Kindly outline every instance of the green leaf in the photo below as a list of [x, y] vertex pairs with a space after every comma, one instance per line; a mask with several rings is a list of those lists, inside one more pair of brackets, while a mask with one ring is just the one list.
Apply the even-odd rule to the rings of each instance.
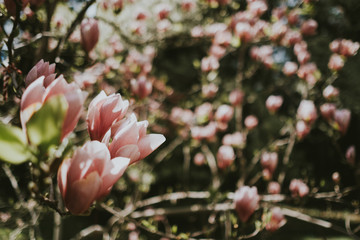
[[58, 95], [60, 96], [55, 96], [46, 101], [42, 107], [32, 116], [26, 125], [28, 137], [30, 142], [34, 145], [38, 146], [41, 152], [47, 152], [52, 145], [59, 145], [63, 126], [63, 124], [68, 107], [68, 103], [63, 95]]
[[0, 159], [6, 162], [13, 164], [19, 164], [30, 160], [34, 160], [34, 157], [31, 152], [29, 148], [26, 140], [26, 136], [20, 128], [7, 125], [0, 123]]

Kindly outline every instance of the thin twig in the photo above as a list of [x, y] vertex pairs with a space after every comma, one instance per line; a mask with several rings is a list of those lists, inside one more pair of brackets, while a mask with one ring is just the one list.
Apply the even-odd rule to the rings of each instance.
[[292, 129], [291, 131], [289, 140], [288, 145], [285, 151], [285, 154], [283, 158], [283, 171], [279, 174], [278, 181], [280, 185], [282, 184], [285, 178], [286, 170], [287, 167], [290, 159], [290, 156], [291, 154], [296, 141], [296, 133], [295, 129]]
[[218, 189], [216, 188], [220, 187], [220, 181], [218, 173], [218, 170], [215, 158], [214, 156], [207, 145], [205, 144], [203, 144], [201, 148], [202, 151], [205, 155], [209, 166], [212, 174], [212, 185], [213, 189]]

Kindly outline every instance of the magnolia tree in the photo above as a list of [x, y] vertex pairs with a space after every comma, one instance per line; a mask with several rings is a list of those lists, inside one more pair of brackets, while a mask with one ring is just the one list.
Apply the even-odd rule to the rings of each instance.
[[201, 239], [292, 238], [291, 227], [304, 221], [308, 233], [315, 229], [324, 236], [346, 236], [357, 239], [360, 229], [358, 183], [359, 166], [356, 155], [359, 144], [358, 117], [360, 110], [356, 102], [343, 101], [342, 94], [347, 91], [349, 99], [360, 98], [341, 83], [358, 77], [348, 74], [347, 65], [354, 65], [360, 43], [339, 33], [329, 33], [317, 10], [328, 6], [329, 17], [346, 18], [345, 5], [318, 0], [271, 1], [261, 0], [97, 0], [79, 1], [5, 0], [0, 3], [1, 47], [0, 141], [1, 179], [0, 237], [7, 239], [68, 239], [72, 238], [137, 239]]

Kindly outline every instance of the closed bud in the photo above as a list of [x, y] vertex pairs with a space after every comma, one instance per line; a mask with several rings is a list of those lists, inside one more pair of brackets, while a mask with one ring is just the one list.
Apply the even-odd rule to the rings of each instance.
[[137, 79], [132, 79], [130, 83], [132, 93], [136, 95], [141, 99], [145, 98], [146, 97], [151, 94], [152, 90], [152, 84], [151, 82], [147, 80], [145, 76], [141, 76], [136, 80]]
[[345, 135], [347, 131], [348, 127], [350, 123], [351, 118], [351, 114], [350, 110], [346, 109], [337, 109], [339, 110], [335, 110], [334, 116], [335, 126], [343, 135]]
[[91, 18], [83, 19], [83, 20], [80, 27], [81, 35], [81, 43], [85, 51], [88, 53], [94, 48], [97, 43], [99, 39], [99, 32], [98, 21], [95, 19]]
[[293, 197], [301, 197], [301, 198], [305, 196], [309, 193], [309, 188], [302, 180], [298, 179], [293, 179], [290, 184], [289, 189], [291, 192]]
[[279, 207], [275, 207], [270, 210], [271, 214], [271, 216], [270, 220], [266, 225], [265, 227], [267, 231], [273, 232], [277, 230], [286, 223], [285, 217], [284, 216], [280, 208]]
[[257, 117], [253, 115], [250, 115], [246, 117], [244, 121], [245, 127], [250, 130], [255, 129], [253, 128], [257, 127], [258, 123], [258, 121]]
[[299, 139], [303, 139], [304, 137], [308, 135], [311, 129], [309, 125], [305, 122], [301, 120], [296, 123], [296, 134]]
[[339, 90], [331, 85], [328, 85], [323, 91], [322, 93], [324, 98], [328, 100], [330, 100], [339, 96]]
[[233, 148], [230, 146], [223, 145], [218, 149], [217, 156], [217, 164], [220, 169], [224, 169], [231, 165], [235, 159], [235, 154]]
[[295, 74], [298, 69], [298, 65], [294, 62], [289, 62], [289, 61], [285, 63], [282, 70], [285, 75], [287, 76], [291, 76]]
[[231, 105], [236, 106], [241, 105], [243, 101], [244, 97], [244, 93], [240, 90], [234, 90], [230, 93], [229, 98], [229, 103], [230, 101]]
[[301, 25], [301, 33], [304, 35], [310, 35], [308, 36], [316, 34], [316, 29], [317, 31], [318, 24], [315, 20], [311, 19], [310, 19], [306, 21]]
[[279, 183], [274, 181], [270, 182], [269, 183], [267, 189], [268, 193], [271, 194], [279, 194], [281, 190], [281, 187]]
[[327, 120], [328, 121], [333, 119], [336, 108], [335, 104], [330, 103], [326, 103], [320, 106], [320, 110], [321, 116]]
[[256, 187], [242, 186], [242, 187], [238, 189], [235, 193], [234, 198], [235, 205], [235, 209], [239, 218], [242, 222], [247, 222], [248, 220], [258, 207], [260, 198]]
[[347, 149], [346, 154], [345, 156], [348, 163], [353, 166], [355, 165], [356, 153], [355, 146], [353, 145], [351, 146]]
[[302, 100], [300, 103], [300, 104], [297, 111], [297, 117], [302, 120], [309, 124], [311, 124], [315, 121], [317, 117], [317, 113], [315, 105], [313, 101], [309, 100]]
[[344, 65], [344, 61], [342, 57], [341, 56], [337, 54], [333, 54], [333, 56], [332, 54], [329, 60], [328, 67], [331, 70], [338, 71], [342, 69]]
[[194, 159], [193, 160], [195, 165], [200, 166], [204, 164], [205, 164], [206, 160], [206, 159], [203, 153], [197, 153], [194, 157]]
[[233, 116], [234, 111], [232, 107], [228, 105], [222, 104], [224, 105], [219, 106], [216, 112], [215, 113], [215, 118], [217, 121], [224, 122], [226, 123], [230, 121]]
[[267, 98], [266, 103], [266, 108], [267, 108], [269, 112], [273, 113], [277, 112], [282, 105], [283, 104], [283, 100], [282, 96], [279, 96], [271, 95]]

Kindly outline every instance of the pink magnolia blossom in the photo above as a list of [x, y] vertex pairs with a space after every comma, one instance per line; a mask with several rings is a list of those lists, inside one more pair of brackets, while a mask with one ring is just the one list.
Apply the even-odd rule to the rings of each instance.
[[286, 222], [285, 218], [280, 208], [279, 207], [275, 207], [270, 210], [271, 214], [270, 222], [267, 223], [265, 227], [267, 231], [273, 232], [277, 230], [286, 223]]
[[324, 98], [328, 100], [330, 100], [339, 96], [339, 90], [331, 85], [328, 85], [323, 91], [322, 93]]
[[219, 31], [215, 33], [214, 40], [213, 39], [214, 44], [224, 46], [222, 47], [226, 47], [230, 45], [232, 39], [232, 35], [230, 31], [226, 30], [227, 31]]
[[332, 175], [332, 179], [335, 184], [339, 184], [341, 179], [339, 172], [334, 172]]
[[106, 145], [97, 141], [86, 142], [81, 148], [76, 150], [72, 158], [65, 159], [59, 168], [58, 173], [58, 185], [65, 204], [65, 205], [72, 214], [82, 214], [89, 208], [94, 201], [99, 200], [108, 194], [115, 183], [121, 177], [128, 166], [130, 161], [130, 158], [118, 157], [111, 159], [109, 151], [106, 146]]
[[146, 120], [138, 122], [135, 114], [131, 114], [130, 116], [124, 119], [118, 121], [113, 124], [102, 140], [108, 147], [112, 158], [119, 157], [123, 157], [130, 158], [130, 164], [134, 163], [146, 157], [161, 145], [165, 141], [165, 137], [161, 134], [147, 134], [146, 132], [148, 124]]
[[302, 197], [306, 196], [309, 192], [309, 188], [302, 180], [298, 179], [293, 179], [290, 184], [289, 188], [291, 192], [293, 197], [299, 196], [297, 197]]
[[215, 137], [217, 130], [217, 126], [216, 122], [212, 121], [205, 126], [196, 126], [191, 128], [191, 134], [194, 139], [199, 140], [205, 139], [210, 140], [211, 140]]
[[351, 118], [351, 114], [350, 110], [346, 109], [336, 109], [334, 113], [334, 119], [336, 128], [341, 132], [341, 134], [345, 135], [347, 131], [348, 127], [350, 123]]
[[304, 137], [308, 135], [311, 129], [309, 125], [304, 121], [303, 120], [299, 120], [298, 122], [297, 120], [296, 127], [296, 132], [297, 136], [299, 139], [303, 139]]
[[212, 56], [204, 57], [201, 61], [201, 69], [203, 72], [207, 72], [215, 70], [217, 70], [220, 66], [218, 59], [214, 56], [210, 55]]
[[37, 79], [42, 76], [44, 76], [45, 77], [44, 82], [44, 86], [46, 87], [54, 80], [56, 76], [55, 69], [55, 63], [51, 64], [48, 63], [50, 62], [44, 62], [44, 60], [42, 59], [30, 70], [25, 79], [25, 84], [26, 88], [28, 86]]
[[244, 133], [238, 132], [236, 132], [232, 134], [227, 134], [223, 137], [222, 142], [223, 145], [228, 145], [230, 146], [243, 148], [245, 146], [246, 142], [246, 136]]
[[226, 122], [226, 123], [230, 121], [233, 116], [234, 111], [232, 107], [228, 105], [224, 104], [222, 105], [220, 105], [215, 113], [215, 119], [218, 121], [222, 122]]
[[282, 96], [271, 95], [267, 98], [266, 103], [266, 107], [269, 111], [269, 112], [273, 113], [277, 112], [282, 105], [283, 104], [283, 100]]
[[243, 101], [244, 97], [244, 93], [240, 90], [234, 90], [230, 92], [229, 98], [229, 102], [234, 106], [241, 105]]
[[301, 33], [304, 35], [312, 35], [316, 34], [316, 29], [317, 31], [318, 24], [315, 20], [311, 19], [310, 19], [306, 21], [301, 25]]
[[210, 47], [209, 52], [209, 54], [217, 58], [218, 59], [222, 58], [226, 53], [226, 48], [222, 46], [215, 44], [214, 44]]
[[218, 86], [213, 83], [211, 83], [207, 85], [203, 85], [202, 88], [202, 94], [205, 96], [203, 97], [210, 98], [215, 97], [218, 91]]
[[343, 57], [339, 56], [341, 55], [336, 54], [332, 54], [329, 60], [328, 64], [328, 68], [331, 70], [338, 71], [342, 69], [344, 65], [344, 61]]
[[200, 166], [204, 164], [205, 164], [206, 160], [205, 156], [204, 154], [199, 152], [200, 153], [198, 153], [195, 155], [193, 160], [195, 165]]
[[327, 121], [332, 120], [336, 109], [336, 105], [332, 103], [325, 103], [320, 106], [320, 110], [321, 116], [327, 120]]
[[182, 0], [181, 3], [181, 9], [186, 12], [188, 12], [192, 10], [196, 7], [196, 4], [194, 0]]
[[283, 69], [282, 68], [283, 73], [287, 76], [291, 76], [295, 74], [298, 69], [298, 65], [294, 62], [291, 62], [289, 61], [285, 63]]
[[81, 34], [81, 43], [85, 51], [89, 53], [95, 46], [97, 43], [99, 39], [99, 30], [98, 23], [96, 19], [91, 18], [89, 19], [83, 19], [83, 22], [82, 20], [80, 28]]
[[356, 156], [356, 152], [355, 147], [356, 146], [352, 145], [346, 150], [346, 152], [345, 156], [348, 163], [353, 166], [355, 165]]
[[89, 106], [86, 122], [87, 120], [88, 130], [91, 139], [94, 140], [102, 141], [103, 138], [108, 131], [115, 122], [123, 119], [127, 111], [129, 104], [128, 100], [122, 100], [121, 95], [119, 94], [112, 94], [108, 96], [102, 90], [91, 102]]
[[300, 104], [297, 111], [297, 117], [307, 123], [311, 124], [315, 121], [317, 117], [317, 113], [315, 105], [313, 101], [309, 100], [302, 100], [300, 103]]
[[217, 154], [217, 164], [220, 169], [224, 169], [231, 165], [235, 159], [235, 157], [236, 157], [233, 149], [231, 146], [223, 145], [219, 147]]
[[64, 96], [68, 104], [68, 108], [65, 117], [62, 129], [61, 140], [66, 137], [69, 133], [73, 131], [81, 115], [82, 111], [82, 106], [85, 100], [85, 96], [76, 83], [67, 83], [63, 76], [61, 75], [49, 84], [45, 82], [45, 77], [43, 76], [37, 79], [30, 84], [25, 90], [22, 97], [21, 102], [20, 113], [21, 123], [24, 130], [26, 129], [26, 124], [34, 114], [41, 108], [44, 103], [52, 97], [60, 95]]
[[263, 169], [263, 174], [266, 180], [267, 179], [271, 179], [274, 172], [277, 166], [278, 160], [278, 154], [275, 152], [264, 152], [261, 156], [261, 160], [260, 162]]
[[152, 90], [153, 87], [151, 82], [148, 80], [147, 80], [145, 76], [141, 76], [137, 79], [132, 79], [130, 83], [132, 93], [136, 95], [141, 99], [142, 99], [146, 97], [151, 94]]
[[238, 216], [242, 222], [246, 222], [258, 207], [260, 198], [256, 187], [242, 186], [242, 187], [238, 189], [235, 193], [234, 199], [235, 205], [235, 209], [238, 215]]
[[271, 194], [279, 194], [281, 190], [281, 187], [279, 183], [274, 181], [270, 182], [269, 183], [267, 189], [268, 193]]
[[337, 39], [333, 41], [332, 41], [329, 46], [331, 51], [339, 54], [346, 57], [354, 56], [357, 52], [360, 46], [360, 44], [357, 42], [352, 42], [351, 40], [343, 39]]
[[255, 128], [258, 124], [258, 120], [256, 116], [252, 115], [250, 115], [246, 117], [244, 121], [244, 123], [247, 129], [251, 130]]

